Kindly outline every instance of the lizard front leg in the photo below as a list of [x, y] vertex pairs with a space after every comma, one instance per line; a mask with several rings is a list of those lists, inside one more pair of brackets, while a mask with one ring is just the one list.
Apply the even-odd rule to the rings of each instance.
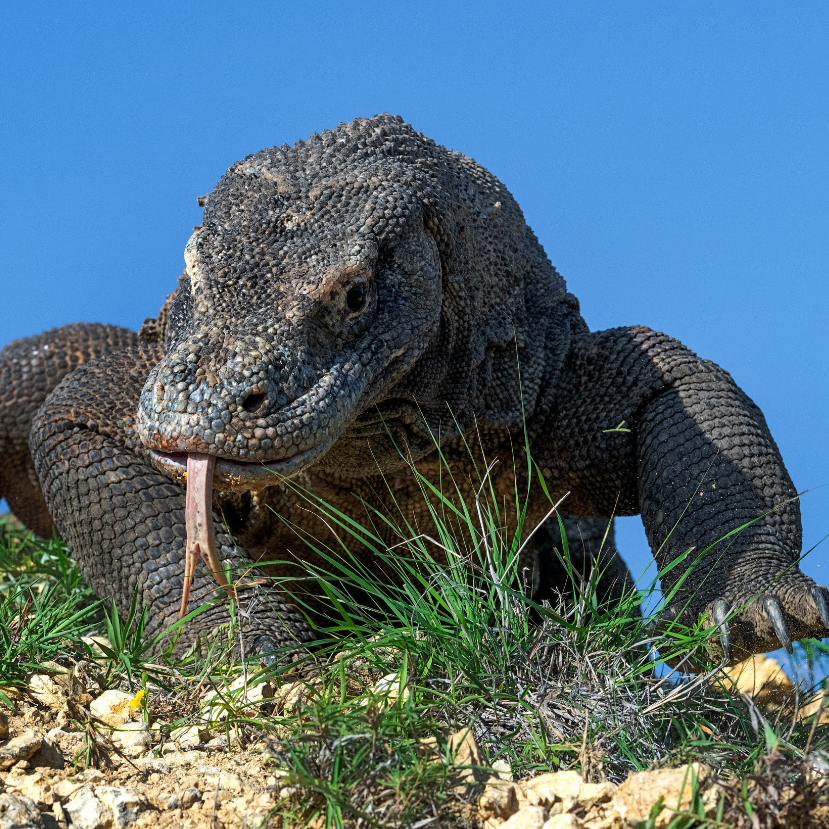
[[[664, 594], [678, 587], [666, 615], [692, 621], [701, 613], [708, 623], [721, 625], [720, 646], [729, 662], [783, 646], [790, 650], [792, 640], [829, 635], [829, 594], [800, 571], [797, 565], [801, 544], [800, 514], [797, 494], [761, 412], [722, 368], [700, 358], [675, 340], [640, 326], [583, 335], [574, 343], [545, 429], [549, 442], [538, 448], [542, 466], [573, 490], [567, 509], [578, 515], [641, 514], [651, 547], [662, 571], [684, 551], [693, 548], [686, 560], [661, 577]], [[704, 552], [680, 586], [686, 568]]]
[[[38, 412], [32, 427], [32, 450], [46, 502], [58, 528], [88, 583], [100, 598], [113, 599], [120, 615], [125, 616], [137, 590], [140, 608], [148, 609], [147, 633], [153, 636], [177, 620], [183, 587], [186, 536], [185, 490], [152, 467], [134, 431], [136, 406], [147, 373], [163, 355], [157, 347], [144, 346], [117, 352], [82, 366], [59, 385]], [[252, 650], [267, 651], [308, 641], [312, 635], [298, 611], [287, 604], [270, 579], [241, 594], [242, 607], [255, 593], [259, 600], [246, 634]], [[181, 651], [199, 630], [205, 632], [228, 620], [226, 602], [219, 602], [187, 624], [176, 648]], [[201, 561], [197, 566], [188, 606], [191, 610], [224, 594]], [[220, 558], [238, 575], [255, 564], [221, 529], [215, 535]], [[211, 516], [217, 529], [223, 527], [220, 514]]]
[[125, 328], [95, 323], [76, 323], [51, 330], [38, 335], [10, 342], [0, 350], [0, 498], [6, 498], [13, 513], [29, 529], [41, 537], [51, 537], [53, 524], [41, 491], [29, 448], [29, 433], [35, 413], [58, 383], [79, 365], [94, 358], [131, 345], [137, 345], [139, 335]]

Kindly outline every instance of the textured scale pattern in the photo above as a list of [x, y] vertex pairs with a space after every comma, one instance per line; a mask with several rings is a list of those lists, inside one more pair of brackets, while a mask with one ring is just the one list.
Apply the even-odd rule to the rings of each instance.
[[49, 331], [40, 335], [9, 343], [0, 350], [0, 462], [0, 497], [5, 497], [15, 515], [42, 538], [52, 535], [52, 520], [43, 497], [29, 448], [29, 432], [33, 416], [57, 384], [79, 365], [93, 358], [138, 343], [137, 335], [130, 330], [108, 325], [78, 323]]
[[[259, 650], [312, 637], [296, 602], [315, 610], [314, 584], [300, 579], [303, 561], [324, 565], [302, 538], [332, 542], [332, 527], [308, 507], [315, 497], [361, 522], [367, 505], [429, 533], [430, 511], [411, 465], [434, 481], [447, 480], [436, 445], [453, 472], [453, 498], [470, 503], [486, 468], [514, 527], [514, 485], [533, 491], [527, 530], [538, 524], [550, 507], [523, 455], [525, 437], [551, 496], [566, 498], [566, 531], [578, 567], [592, 568], [613, 514], [640, 514], [661, 568], [691, 546], [702, 559], [665, 615], [720, 624], [726, 660], [779, 647], [790, 639], [828, 634], [827, 593], [799, 571], [800, 523], [797, 495], [762, 415], [726, 372], [664, 335], [639, 326], [590, 333], [562, 277], [555, 271], [505, 186], [471, 159], [437, 145], [394, 116], [384, 115], [340, 125], [295, 145], [270, 148], [235, 163], [204, 200], [204, 218], [185, 248], [186, 268], [156, 319], [146, 321], [139, 335], [106, 326], [71, 326], [8, 345], [0, 354], [0, 489], [20, 518], [42, 535], [57, 526], [94, 590], [125, 612], [136, 589], [155, 631], [176, 620], [183, 576], [185, 471], [188, 453], [216, 456], [213, 507], [221, 558], [257, 584], [242, 588], [242, 606], [255, 607], [248, 635]], [[538, 598], [551, 597], [563, 578], [553, 550], [559, 544], [557, 526], [539, 530], [522, 561]], [[219, 588], [200, 564], [189, 607], [217, 600], [187, 628], [182, 644], [226, 618]], [[632, 582], [625, 567], [612, 551], [612, 527], [602, 554], [602, 591], [611, 599]], [[354, 554], [379, 571], [368, 548], [355, 547]], [[667, 576], [667, 588], [685, 571], [682, 565]], [[389, 545], [402, 540], [385, 527]]]

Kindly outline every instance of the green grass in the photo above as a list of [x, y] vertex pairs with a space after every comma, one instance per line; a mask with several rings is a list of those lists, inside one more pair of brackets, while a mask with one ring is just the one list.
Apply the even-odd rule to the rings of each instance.
[[[470, 727], [488, 762], [504, 761], [517, 779], [556, 769], [579, 768], [587, 779], [623, 780], [630, 771], [700, 759], [736, 783], [732, 802], [745, 802], [744, 815], [752, 809], [752, 775], [782, 757], [794, 781], [807, 752], [829, 752], [829, 728], [795, 720], [795, 699], [774, 713], [763, 712], [729, 691], [706, 646], [714, 631], [673, 625], [657, 633], [639, 609], [651, 605], [658, 576], [644, 593], [632, 592], [610, 606], [598, 601], [596, 572], [588, 579], [573, 569], [562, 529], [561, 555], [573, 582], [552, 607], [535, 605], [523, 589], [518, 554], [526, 539], [527, 493], [513, 492], [515, 527], [491, 486], [490, 470], [481, 470], [477, 502], [463, 506], [448, 466], [439, 485], [418, 477], [437, 529], [431, 536], [397, 518], [366, 508], [362, 526], [303, 490], [296, 492], [336, 530], [337, 547], [303, 535], [325, 565], [311, 571], [325, 593], [324, 613], [312, 617], [318, 636], [305, 663], [313, 667], [300, 708], [275, 700], [252, 702], [229, 684], [243, 672], [249, 686], [264, 681], [283, 686], [299, 681], [295, 663], [268, 668], [253, 659], [243, 668], [232, 657], [240, 616], [234, 609], [226, 629], [177, 660], [155, 652], [143, 634], [143, 615], [134, 611], [123, 623], [96, 603], [58, 540], [39, 541], [7, 520], [0, 524], [0, 676], [0, 686], [20, 684], [43, 659], [90, 657], [76, 645], [81, 635], [96, 631], [108, 634], [110, 643], [101, 660], [107, 683], [148, 688], [144, 712], [166, 735], [180, 725], [198, 724], [203, 731], [249, 742], [267, 738], [273, 772], [279, 776], [284, 797], [278, 811], [286, 827], [291, 816], [307, 821], [322, 815], [329, 826], [413, 825], [432, 816], [463, 826], [470, 791], [463, 793], [448, 736]], [[828, 650], [814, 639], [796, 646], [795, 663], [802, 679], [799, 702], [826, 686]], [[693, 676], [668, 671], [664, 662], [693, 651], [703, 671]], [[370, 549], [378, 566], [366, 567], [351, 551], [356, 540]], [[392, 674], [404, 696], [376, 687], [378, 678]], [[718, 825], [696, 815], [678, 816], [676, 826]], [[197, 701], [207, 688], [216, 694], [210, 711]], [[390, 530], [400, 540], [389, 549], [380, 536]]]

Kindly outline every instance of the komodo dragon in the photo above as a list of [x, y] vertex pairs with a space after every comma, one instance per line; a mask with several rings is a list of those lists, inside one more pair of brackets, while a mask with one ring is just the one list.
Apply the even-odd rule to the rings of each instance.
[[[797, 494], [761, 413], [725, 371], [663, 334], [638, 326], [591, 333], [510, 193], [475, 161], [425, 138], [397, 117], [383, 115], [338, 126], [297, 144], [260, 151], [231, 166], [205, 200], [204, 218], [185, 248], [186, 269], [157, 319], [148, 321], [139, 335], [107, 325], [72, 325], [7, 345], [0, 353], [0, 493], [29, 528], [45, 536], [55, 524], [93, 590], [125, 613], [136, 590], [152, 634], [176, 620], [184, 588], [185, 557], [192, 566], [197, 555], [246, 570], [260, 601], [247, 629], [251, 648], [264, 651], [313, 636], [303, 616], [278, 588], [303, 570], [296, 559], [322, 563], [299, 538], [333, 532], [280, 475], [360, 522], [367, 504], [396, 514], [429, 533], [428, 505], [410, 467], [437, 481], [442, 469], [437, 443], [464, 499], [472, 500], [485, 457], [496, 492], [514, 503], [515, 484], [533, 489], [525, 531], [540, 523], [549, 507], [539, 481], [583, 522], [570, 521], [571, 545], [590, 563], [597, 545], [583, 545], [577, 535], [600, 536], [609, 516], [640, 514], [660, 569], [688, 549], [713, 545], [673, 599], [672, 613], [721, 625], [720, 652], [729, 662], [809, 636], [829, 636], [828, 596], [796, 567], [802, 539]], [[555, 587], [554, 532], [545, 527], [534, 536], [537, 595]], [[185, 609], [225, 595], [200, 561]], [[191, 623], [181, 642], [226, 620], [225, 604], [218, 602]], [[608, 560], [602, 589], [609, 597], [630, 579], [619, 558]], [[686, 568], [684, 563], [663, 576], [663, 590], [672, 588]], [[519, 457], [526, 438], [537, 472]], [[716, 543], [732, 530], [754, 520], [743, 532]], [[283, 561], [257, 569], [253, 561]]]

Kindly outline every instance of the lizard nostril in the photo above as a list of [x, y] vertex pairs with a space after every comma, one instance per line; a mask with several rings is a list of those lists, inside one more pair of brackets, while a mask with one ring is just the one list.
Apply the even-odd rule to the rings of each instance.
[[261, 413], [260, 410], [262, 409], [266, 399], [266, 395], [263, 393], [253, 393], [246, 397], [242, 404], [244, 410], [250, 413]]
[[165, 392], [165, 387], [164, 382], [158, 381], [155, 386], [155, 397], [156, 403], [160, 404], [164, 402]]

